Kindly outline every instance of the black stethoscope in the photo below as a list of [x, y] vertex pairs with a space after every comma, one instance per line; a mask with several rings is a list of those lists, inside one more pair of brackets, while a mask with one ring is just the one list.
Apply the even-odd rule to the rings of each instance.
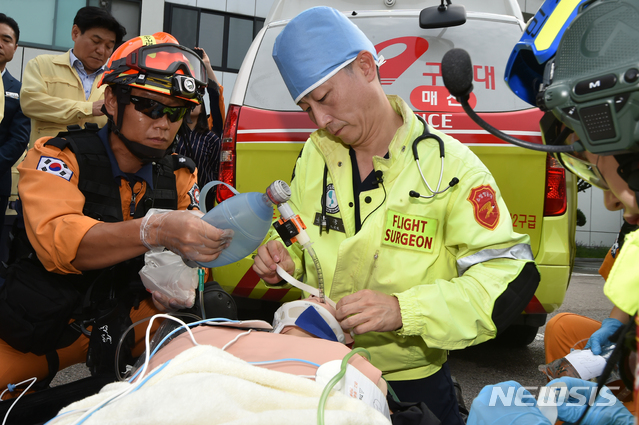
[[[412, 148], [413, 154], [420, 174], [424, 183], [432, 194], [428, 196], [423, 195], [413, 190], [409, 191], [409, 196], [416, 198], [420, 198], [429, 199], [434, 197], [435, 195], [443, 193], [457, 184], [460, 180], [456, 177], [453, 178], [445, 189], [440, 190], [443, 176], [444, 162], [444, 158], [445, 154], [444, 149], [444, 144], [441, 138], [434, 134], [429, 133], [427, 124], [423, 118], [416, 114], [416, 117], [424, 124], [424, 132], [413, 141]], [[432, 189], [424, 177], [420, 164], [417, 148], [417, 144], [421, 141], [428, 138], [432, 138], [438, 141], [441, 161], [439, 181], [436, 190]]]

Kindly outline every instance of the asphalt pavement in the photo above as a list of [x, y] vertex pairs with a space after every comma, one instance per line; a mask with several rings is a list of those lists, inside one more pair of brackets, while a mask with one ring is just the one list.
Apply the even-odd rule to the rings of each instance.
[[[537, 368], [544, 363], [544, 327], [540, 328], [535, 341], [526, 347], [520, 348], [507, 348], [492, 341], [462, 350], [450, 352], [449, 361], [451, 372], [461, 385], [464, 399], [468, 408], [481, 389], [486, 385], [514, 379], [525, 386], [543, 386], [547, 382], [545, 377]], [[572, 312], [590, 317], [600, 321], [607, 317], [613, 305], [603, 294], [604, 279], [597, 273], [602, 260], [582, 259], [577, 258], [575, 262], [573, 272], [563, 305], [555, 312], [549, 315], [548, 319], [560, 312]], [[53, 387], [89, 376], [88, 370], [85, 365], [79, 364], [60, 371], [52, 383]]]

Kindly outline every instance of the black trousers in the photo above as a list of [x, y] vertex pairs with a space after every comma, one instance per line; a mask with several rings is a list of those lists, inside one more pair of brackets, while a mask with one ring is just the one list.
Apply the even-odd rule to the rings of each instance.
[[442, 425], [463, 425], [464, 422], [459, 412], [459, 407], [448, 365], [446, 362], [441, 369], [433, 375], [422, 379], [402, 381], [389, 381], [388, 383], [401, 402], [416, 402], [423, 401], [436, 417], [441, 421]]

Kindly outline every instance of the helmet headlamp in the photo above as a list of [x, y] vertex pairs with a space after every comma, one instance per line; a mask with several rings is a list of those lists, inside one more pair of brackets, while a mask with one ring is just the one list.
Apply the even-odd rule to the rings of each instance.
[[190, 98], [197, 96], [197, 85], [194, 78], [186, 76], [181, 75], [177, 75], [173, 77], [172, 84], [172, 92], [179, 96], [183, 97]]

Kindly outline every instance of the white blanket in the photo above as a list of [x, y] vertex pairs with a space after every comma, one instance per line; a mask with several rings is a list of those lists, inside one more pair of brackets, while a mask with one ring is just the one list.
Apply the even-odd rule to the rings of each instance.
[[[186, 350], [174, 358], [167, 366], [152, 377], [136, 391], [97, 410], [83, 424], [112, 424], [252, 424], [259, 425], [278, 424], [317, 424], [317, 406], [323, 387], [312, 380], [251, 365], [240, 359], [215, 347], [202, 345]], [[360, 424], [365, 425], [390, 424], [385, 416], [362, 402], [333, 390], [326, 403], [325, 424]], [[72, 404], [61, 411], [61, 415], [75, 410], [92, 408], [136, 383], [118, 382], [106, 386], [97, 394]], [[72, 413], [56, 418], [55, 424], [73, 424], [83, 413]]]

